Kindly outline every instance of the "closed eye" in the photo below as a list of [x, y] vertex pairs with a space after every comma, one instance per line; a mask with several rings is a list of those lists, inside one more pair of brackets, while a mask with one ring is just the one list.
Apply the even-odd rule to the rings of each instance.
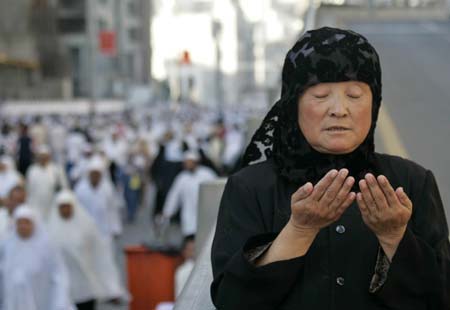
[[347, 96], [350, 98], [354, 99], [358, 99], [361, 98], [361, 95], [357, 95], [349, 94]]
[[312, 95], [317, 99], [323, 99], [329, 96], [327, 95], [329, 94], [314, 94], [316, 95]]

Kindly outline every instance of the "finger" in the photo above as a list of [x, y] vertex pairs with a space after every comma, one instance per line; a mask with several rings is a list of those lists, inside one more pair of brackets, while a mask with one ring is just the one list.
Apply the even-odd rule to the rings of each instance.
[[386, 177], [382, 175], [381, 175], [379, 176], [378, 177], [378, 181], [382, 190], [384, 193], [387, 200], [389, 206], [393, 206], [396, 205], [399, 201], [397, 196], [395, 192], [390, 183]]
[[345, 181], [334, 200], [332, 202], [330, 206], [332, 208], [339, 208], [344, 201], [346, 200], [349, 193], [355, 181], [356, 180], [352, 177], [348, 177]]
[[332, 202], [334, 201], [338, 194], [344, 183], [345, 179], [349, 172], [347, 169], [341, 169], [331, 184], [326, 190], [324, 194], [320, 199], [319, 201], [324, 205], [328, 207], [331, 207]]
[[291, 197], [291, 202], [292, 204], [300, 200], [302, 200], [308, 197], [311, 193], [314, 187], [313, 186], [311, 182], [308, 182], [305, 184], [296, 191]]
[[401, 204], [409, 209], [412, 209], [412, 203], [408, 196], [407, 195], [404, 191], [402, 187], [399, 187], [395, 192], [401, 203]]
[[375, 219], [375, 215], [374, 213], [367, 205], [362, 194], [363, 193], [358, 193], [357, 196], [356, 200], [364, 222], [367, 223], [372, 223], [376, 221]]
[[311, 196], [313, 199], [318, 200], [322, 197], [325, 192], [325, 191], [333, 181], [339, 172], [335, 169], [333, 169], [327, 173], [314, 187], [314, 190]]
[[364, 200], [362, 193], [357, 193], [356, 199], [359, 209], [360, 210], [362, 219], [365, 224], [370, 227], [370, 225], [376, 221], [374, 217], [374, 214], [371, 213], [370, 208], [368, 208]]
[[375, 202], [369, 189], [366, 181], [364, 180], [360, 180], [359, 184], [362, 196], [365, 203], [371, 213], [377, 211], [377, 207]]
[[387, 208], [388, 206], [387, 200], [384, 193], [380, 187], [377, 180], [374, 175], [373, 175], [369, 173], [365, 175], [365, 179], [368, 185], [370, 191], [374, 199], [375, 203], [379, 209]]
[[357, 193], [356, 198], [357, 203], [360, 210], [363, 215], [367, 215], [371, 212], [370, 211], [365, 202], [363, 198], [362, 193]]
[[345, 199], [341, 205], [336, 209], [337, 211], [337, 217], [340, 217], [345, 211], [353, 202], [356, 198], [356, 194], [353, 192], [351, 192], [347, 194]]

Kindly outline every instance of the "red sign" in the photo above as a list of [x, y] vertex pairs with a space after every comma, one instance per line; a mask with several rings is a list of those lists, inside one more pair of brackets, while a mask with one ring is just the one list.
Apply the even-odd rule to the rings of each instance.
[[101, 53], [105, 55], [114, 56], [116, 53], [116, 36], [115, 32], [111, 31], [100, 31], [99, 36], [99, 48]]

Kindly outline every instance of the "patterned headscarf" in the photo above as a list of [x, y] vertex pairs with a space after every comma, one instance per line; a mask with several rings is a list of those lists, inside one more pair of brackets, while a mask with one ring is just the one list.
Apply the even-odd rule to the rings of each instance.
[[[280, 100], [273, 106], [264, 119], [260, 127], [255, 133], [244, 155], [244, 166], [258, 163], [270, 158], [274, 159], [278, 173], [289, 181], [301, 185], [309, 181], [315, 183], [319, 180], [331, 169], [348, 168], [352, 176], [359, 180], [368, 172], [374, 170], [373, 158], [374, 148], [374, 133], [382, 98], [381, 71], [379, 57], [373, 46], [361, 35], [352, 31], [325, 27], [319, 29], [306, 32], [287, 53], [282, 72], [282, 88]], [[372, 106], [372, 123], [368, 135], [359, 147], [349, 154], [336, 155], [320, 153], [312, 148], [305, 138], [298, 125], [298, 100], [300, 96], [307, 88], [320, 83], [345, 81], [358, 81], [367, 83], [371, 90], [373, 99]]]

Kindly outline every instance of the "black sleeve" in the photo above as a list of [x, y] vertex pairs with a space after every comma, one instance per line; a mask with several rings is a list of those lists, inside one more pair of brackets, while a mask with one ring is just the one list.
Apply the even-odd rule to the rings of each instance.
[[277, 233], [271, 233], [266, 226], [255, 195], [237, 176], [231, 176], [228, 181], [223, 194], [219, 211], [217, 227], [212, 248], [212, 263], [214, 280], [211, 286], [212, 299], [216, 307], [221, 310], [234, 310], [247, 309], [270, 310], [277, 309], [284, 299], [298, 278], [298, 274], [303, 271], [304, 258], [300, 257], [289, 260], [276, 262], [260, 267], [256, 267], [246, 258], [245, 253], [254, 248], [268, 243], [276, 239]]
[[434, 177], [431, 171], [427, 171], [426, 178], [417, 201], [413, 201], [413, 216], [389, 268], [387, 279], [382, 288], [375, 293], [379, 300], [390, 309], [396, 309], [401, 310], [406, 309], [443, 310], [450, 309], [449, 297], [450, 293], [450, 252], [449, 233], [444, 210], [437, 185]]
[[156, 180], [161, 172], [161, 164], [164, 159], [165, 147], [162, 143], [161, 145], [160, 143], [158, 152], [150, 168], [150, 177]]

